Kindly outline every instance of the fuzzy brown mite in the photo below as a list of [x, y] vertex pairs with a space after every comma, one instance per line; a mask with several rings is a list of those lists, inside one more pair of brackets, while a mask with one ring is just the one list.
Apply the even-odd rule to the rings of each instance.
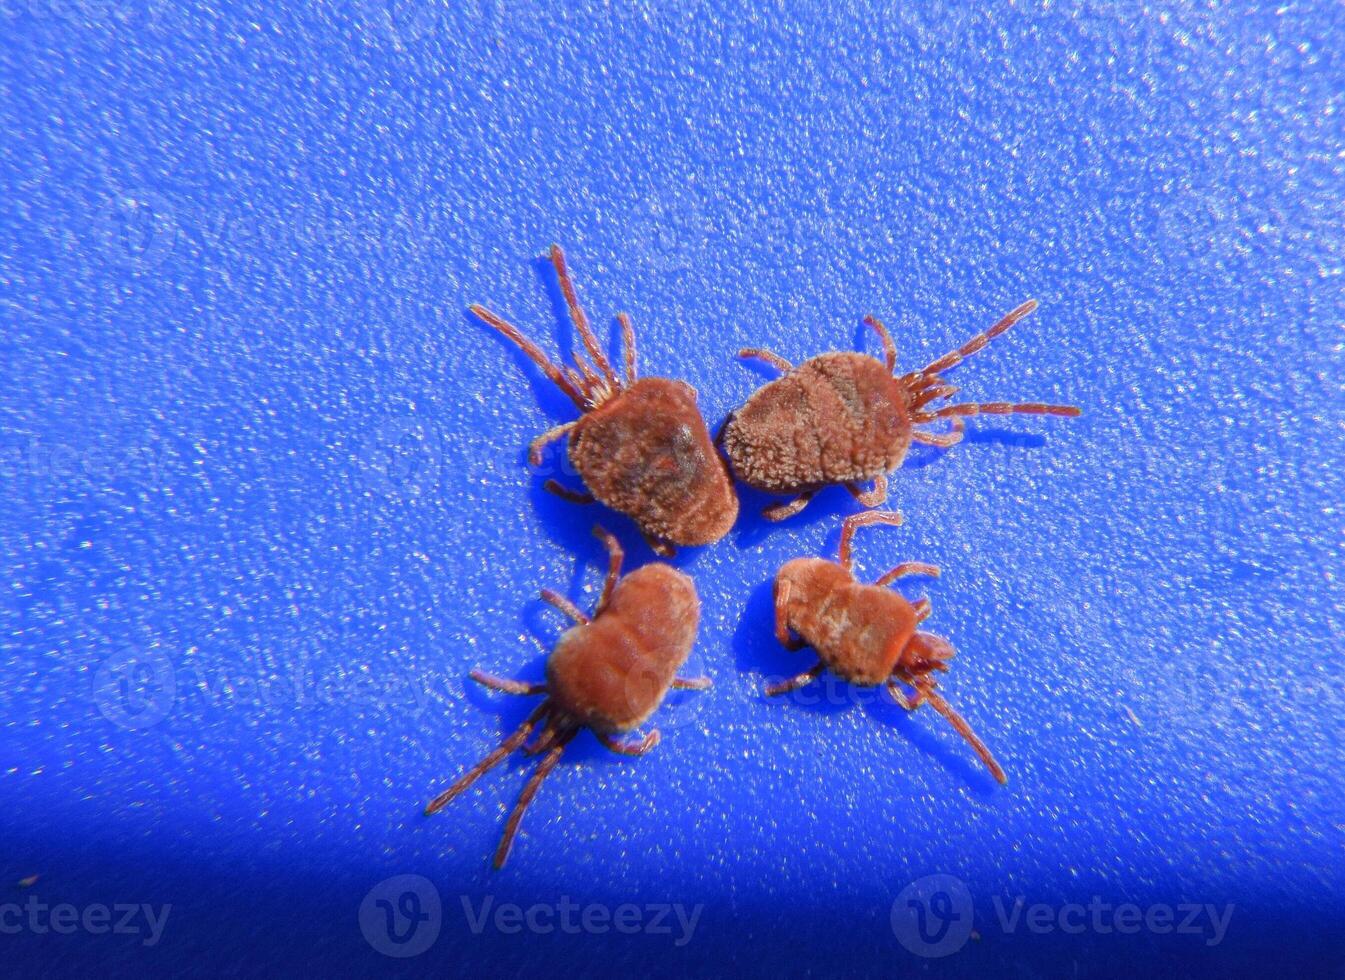
[[[927, 597], [913, 603], [886, 587], [896, 580], [912, 574], [939, 576], [939, 567], [919, 561], [899, 564], [871, 585], [857, 582], [852, 572], [851, 541], [856, 528], [874, 524], [900, 525], [903, 519], [896, 512], [870, 511], [847, 517], [842, 526], [838, 563], [818, 558], [795, 559], [782, 566], [775, 580], [775, 630], [778, 641], [791, 650], [811, 645], [821, 659], [813, 668], [795, 677], [764, 688], [767, 696], [777, 696], [803, 687], [826, 669], [856, 686], [885, 686], [899, 705], [911, 711], [928, 701], [971, 744], [996, 780], [1004, 784], [1007, 777], [986, 746], [936, 690], [935, 671], [945, 671], [954, 651], [947, 639], [916, 629], [931, 611]], [[898, 683], [910, 685], [914, 694], [905, 693]]]
[[[712, 685], [708, 678], [683, 679], [676, 676], [690, 653], [699, 623], [699, 600], [692, 579], [665, 563], [651, 563], [621, 578], [622, 548], [611, 534], [597, 526], [594, 531], [609, 551], [609, 569], [592, 619], [556, 593], [544, 589], [540, 596], [576, 623], [563, 634], [547, 660], [545, 684], [531, 684], [502, 679], [475, 670], [469, 675], [480, 684], [505, 693], [548, 696], [511, 735], [428, 805], [424, 813], [433, 815], [519, 747], [528, 755], [546, 754], [528, 781], [507, 823], [493, 862], [498, 869], [505, 862], [524, 812], [539, 789], [541, 782], [556, 766], [566, 745], [587, 726], [610, 751], [639, 757], [659, 743], [657, 728], [633, 743], [615, 737], [633, 731], [654, 713], [669, 689], [704, 690]], [[523, 745], [538, 725], [542, 730], [530, 746]]]
[[[962, 440], [965, 416], [980, 414], [1021, 414], [1078, 416], [1081, 410], [1075, 406], [1006, 402], [955, 404], [937, 408], [932, 404], [958, 391], [941, 376], [1036, 309], [1036, 300], [1030, 300], [1009, 313], [993, 327], [918, 371], [895, 377], [896, 348], [886, 327], [872, 315], [864, 319], [881, 337], [886, 361], [855, 352], [834, 352], [811, 358], [797, 368], [769, 350], [744, 349], [738, 357], [761, 359], [785, 374], [761, 388], [729, 418], [719, 437], [737, 478], [751, 487], [794, 499], [766, 508], [764, 516], [777, 522], [801, 511], [817, 491], [829, 485], [844, 485], [866, 508], [880, 505], [887, 499], [887, 474], [901, 465], [913, 441], [946, 448]], [[949, 419], [952, 430], [938, 433], [916, 429], [917, 425]], [[873, 490], [861, 491], [859, 483], [874, 480]]]
[[561, 249], [553, 244], [549, 253], [573, 322], [593, 363], [587, 363], [575, 352], [573, 366], [554, 363], [515, 327], [479, 305], [469, 307], [474, 314], [515, 343], [579, 408], [582, 417], [547, 431], [530, 444], [529, 459], [533, 466], [540, 465], [545, 445], [568, 435], [568, 457], [592, 496], [564, 489], [552, 479], [546, 488], [579, 504], [597, 501], [632, 518], [657, 553], [669, 556], [677, 546], [707, 545], [721, 539], [737, 521], [738, 505], [735, 489], [697, 406], [697, 390], [683, 381], [664, 378], [637, 378], [634, 330], [627, 314], [618, 314], [625, 350], [625, 380], [620, 380], [601, 348], [578, 301]]

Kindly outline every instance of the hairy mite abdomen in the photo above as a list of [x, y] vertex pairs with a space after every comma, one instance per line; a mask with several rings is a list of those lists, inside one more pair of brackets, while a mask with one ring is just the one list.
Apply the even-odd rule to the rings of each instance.
[[736, 520], [739, 501], [698, 409], [694, 389], [682, 382], [659, 377], [639, 380], [609, 402], [581, 417], [570, 436], [569, 457], [588, 488], [600, 502], [634, 519], [643, 531], [680, 546], [708, 545], [726, 535]]
[[658, 706], [690, 652], [698, 627], [699, 601], [691, 578], [666, 564], [650, 564], [620, 578], [605, 609], [590, 623], [572, 628], [563, 635], [547, 661], [547, 689], [559, 708], [578, 721], [602, 733], [626, 732], [639, 726]]
[[833, 673], [849, 682], [867, 687], [886, 683], [916, 629], [916, 615], [912, 605], [900, 595], [885, 588], [858, 583], [840, 565], [820, 559], [808, 558], [788, 562], [777, 575], [776, 589], [789, 588], [788, 615], [790, 627], [810, 646]]
[[826, 485], [874, 479], [899, 466], [911, 443], [911, 421], [906, 391], [881, 361], [858, 353], [828, 353], [814, 358], [758, 390], [730, 419], [724, 432], [724, 448], [739, 479], [753, 487], [773, 493], [789, 494], [814, 490]]

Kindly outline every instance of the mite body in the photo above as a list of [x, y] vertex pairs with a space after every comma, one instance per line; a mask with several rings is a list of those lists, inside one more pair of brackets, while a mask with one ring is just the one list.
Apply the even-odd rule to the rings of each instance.
[[568, 491], [552, 480], [547, 488], [574, 502], [591, 503], [594, 499], [632, 518], [658, 554], [671, 554], [675, 546], [705, 545], [721, 539], [737, 520], [738, 503], [733, 484], [698, 409], [696, 389], [682, 381], [663, 378], [637, 379], [634, 331], [628, 316], [618, 314], [625, 350], [625, 379], [619, 379], [595, 338], [569, 276], [561, 249], [553, 244], [550, 253], [571, 317], [593, 364], [574, 354], [574, 366], [554, 363], [515, 327], [479, 305], [469, 307], [476, 316], [517, 344], [580, 409], [582, 417], [549, 430], [530, 444], [529, 461], [540, 466], [544, 446], [568, 435], [568, 457], [591, 495]]
[[[954, 651], [947, 639], [917, 629], [930, 612], [928, 598], [912, 603], [886, 586], [909, 574], [939, 575], [938, 567], [917, 561], [900, 564], [872, 584], [859, 583], [853, 576], [850, 549], [855, 529], [872, 524], [900, 525], [902, 516], [892, 512], [872, 511], [850, 516], [843, 523], [838, 563], [816, 558], [795, 559], [782, 566], [775, 580], [775, 629], [778, 642], [790, 649], [812, 646], [820, 660], [810, 671], [764, 689], [768, 697], [783, 694], [806, 685], [826, 669], [856, 686], [885, 686], [894, 699], [909, 711], [928, 701], [971, 744], [996, 780], [1004, 784], [1006, 776], [985, 745], [936, 690], [935, 671], [945, 671]], [[910, 695], [901, 689], [903, 682], [914, 691]]]
[[[667, 564], [653, 562], [621, 578], [622, 551], [615, 538], [599, 527], [594, 532], [607, 546], [610, 558], [608, 574], [592, 619], [558, 594], [543, 589], [542, 598], [570, 617], [576, 624], [564, 633], [547, 659], [545, 684], [531, 684], [505, 680], [474, 670], [470, 676], [482, 685], [507, 693], [525, 695], [546, 694], [546, 698], [511, 735], [427, 806], [426, 815], [436, 813], [519, 747], [528, 755], [546, 754], [529, 779], [505, 827], [494, 861], [497, 868], [505, 862], [521, 819], [543, 781], [558, 762], [566, 745], [587, 726], [609, 750], [625, 755], [640, 756], [659, 743], [657, 729], [635, 742], [622, 741], [618, 736], [633, 731], [653, 714], [670, 688], [702, 690], [710, 686], [709, 678], [679, 679], [676, 675], [690, 653], [698, 627], [699, 601], [692, 579]], [[531, 745], [524, 744], [538, 727], [541, 731]]]
[[[739, 357], [761, 359], [785, 374], [762, 387], [730, 417], [719, 437], [737, 478], [751, 487], [794, 498], [766, 509], [765, 517], [778, 521], [801, 511], [820, 488], [842, 484], [867, 507], [878, 506], [887, 499], [887, 474], [901, 465], [913, 441], [948, 448], [962, 440], [965, 416], [980, 414], [1080, 415], [1077, 407], [1034, 403], [990, 403], [933, 405], [958, 390], [946, 383], [942, 375], [1037, 308], [1034, 300], [1018, 307], [985, 332], [918, 371], [895, 376], [896, 350], [886, 326], [871, 316], [864, 321], [880, 334], [886, 361], [855, 352], [833, 352], [812, 358], [796, 368], [770, 350], [740, 350]], [[932, 433], [916, 426], [948, 418], [952, 430]], [[861, 491], [859, 483], [874, 480], [873, 490]]]

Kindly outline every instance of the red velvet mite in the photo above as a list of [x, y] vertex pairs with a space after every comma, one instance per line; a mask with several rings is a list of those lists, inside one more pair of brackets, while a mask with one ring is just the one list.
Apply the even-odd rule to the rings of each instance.
[[561, 249], [553, 244], [550, 254], [570, 315], [593, 364], [574, 354], [574, 367], [553, 362], [515, 327], [479, 305], [469, 307], [474, 314], [515, 343], [580, 409], [582, 417], [549, 430], [531, 443], [528, 457], [533, 466], [540, 465], [543, 446], [569, 435], [568, 456], [592, 496], [566, 490], [553, 480], [546, 487], [561, 496], [579, 503], [598, 501], [632, 518], [658, 554], [670, 555], [676, 546], [706, 545], [721, 539], [737, 520], [738, 504], [734, 486], [697, 407], [697, 391], [684, 381], [662, 378], [637, 379], [634, 330], [627, 314], [618, 314], [625, 350], [625, 381], [619, 379], [601, 348], [578, 301]]
[[[586, 726], [612, 752], [639, 757], [660, 742], [657, 728], [636, 742], [621, 741], [614, 736], [634, 730], [653, 714], [670, 688], [704, 690], [710, 686], [709, 678], [681, 679], [676, 676], [693, 647], [699, 619], [699, 600], [692, 579], [664, 563], [651, 563], [621, 578], [623, 552], [615, 538], [599, 526], [594, 531], [609, 551], [609, 569], [592, 619], [554, 591], [542, 590], [541, 597], [572, 619], [576, 624], [562, 635], [547, 660], [545, 684], [533, 684], [501, 679], [474, 669], [469, 676], [481, 684], [504, 693], [548, 696], [512, 734], [427, 806], [426, 815], [436, 813], [519, 747], [528, 755], [546, 754], [527, 782], [507, 823], [493, 862], [498, 869], [505, 862], [521, 819], [544, 779], [556, 766], [566, 745]], [[538, 725], [542, 730], [530, 746], [523, 745]]]
[[[896, 348], [886, 327], [872, 315], [864, 319], [882, 338], [886, 362], [860, 353], [836, 351], [811, 358], [797, 368], [769, 350], [740, 350], [739, 357], [761, 359], [785, 374], [760, 388], [730, 417], [719, 437], [737, 478], [751, 487], [794, 499], [766, 508], [765, 517], [779, 521], [800, 512], [819, 488], [842, 484], [866, 507], [880, 506], [887, 498], [887, 474], [901, 465], [913, 441], [948, 448], [962, 440], [965, 416], [980, 414], [1024, 414], [1078, 416], [1081, 411], [1075, 406], [1001, 402], [931, 407], [959, 390], [947, 384], [941, 373], [961, 363], [1036, 308], [1035, 299], [1022, 304], [985, 332], [919, 370], [895, 377]], [[951, 420], [951, 431], [939, 433], [914, 428], [941, 419]], [[873, 490], [861, 491], [858, 484], [873, 479]]]
[[[939, 567], [919, 562], [901, 563], [870, 585], [855, 581], [849, 552], [855, 529], [872, 524], [901, 525], [902, 517], [894, 512], [868, 511], [844, 519], [837, 563], [818, 558], [799, 558], [786, 563], [777, 574], [775, 585], [775, 633], [780, 643], [790, 649], [812, 646], [820, 658], [813, 668], [793, 678], [764, 688], [769, 697], [802, 688], [826, 669], [854, 685], [870, 687], [884, 685], [900, 706], [912, 711], [927, 701], [969, 742], [998, 782], [1007, 782], [1003, 770], [971, 728], [936, 691], [935, 671], [945, 671], [954, 651], [947, 639], [916, 629], [931, 611], [927, 597], [912, 603], [886, 586], [911, 573], [938, 577]], [[898, 683], [910, 685], [914, 694], [903, 692]]]

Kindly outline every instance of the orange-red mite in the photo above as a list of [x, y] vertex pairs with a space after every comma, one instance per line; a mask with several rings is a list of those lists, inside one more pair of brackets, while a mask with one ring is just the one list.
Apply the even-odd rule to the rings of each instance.
[[[896, 348], [886, 327], [871, 315], [864, 320], [881, 336], [886, 361], [854, 352], [835, 352], [813, 357], [797, 368], [768, 350], [744, 349], [738, 357], [759, 359], [786, 373], [761, 388], [732, 415], [719, 436], [737, 478], [753, 488], [794, 498], [764, 510], [768, 520], [781, 520], [800, 512], [819, 488], [842, 484], [866, 507], [880, 506], [887, 498], [887, 474], [901, 465], [913, 441], [946, 448], [962, 440], [965, 416], [980, 414], [1024, 414], [1078, 416], [1081, 411], [1075, 406], [1000, 402], [931, 407], [959, 390], [947, 384], [941, 374], [986, 346], [990, 341], [1036, 309], [1035, 299], [1022, 304], [985, 332], [919, 370], [895, 377]], [[949, 418], [952, 430], [941, 433], [922, 431], [915, 426]], [[873, 490], [861, 491], [858, 484], [873, 479]]]
[[671, 554], [676, 546], [706, 545], [721, 539], [735, 523], [739, 509], [735, 489], [698, 409], [696, 389], [682, 381], [663, 378], [637, 379], [634, 331], [628, 315], [618, 314], [625, 350], [625, 381], [619, 379], [601, 348], [578, 301], [561, 249], [553, 244], [549, 253], [572, 319], [593, 364], [574, 354], [574, 367], [553, 362], [515, 327], [479, 305], [469, 307], [476, 316], [517, 344], [583, 413], [579, 419], [553, 428], [530, 443], [529, 460], [534, 467], [540, 464], [543, 446], [569, 434], [568, 456], [592, 496], [567, 490], [550, 480], [546, 488], [579, 504], [597, 500], [634, 520], [657, 553]]
[[[427, 806], [426, 815], [437, 812], [520, 746], [527, 755], [547, 753], [527, 783], [505, 827], [494, 861], [496, 869], [504, 864], [523, 814], [545, 778], [557, 764], [566, 745], [587, 726], [609, 750], [625, 755], [640, 756], [660, 742], [657, 728], [636, 742], [621, 741], [614, 736], [635, 730], [655, 711], [670, 688], [703, 690], [711, 686], [709, 678], [681, 679], [676, 676], [691, 651], [698, 625], [699, 601], [692, 579], [665, 563], [651, 563], [621, 578], [622, 550], [614, 537], [598, 526], [594, 531], [609, 549], [609, 570], [592, 619], [551, 590], [543, 590], [540, 596], [572, 619], [577, 624], [563, 634], [547, 660], [545, 684], [531, 684], [501, 679], [474, 669], [469, 676], [483, 685], [507, 693], [523, 695], [544, 694], [548, 696], [509, 737]], [[542, 730], [530, 746], [523, 745], [538, 725]]]
[[[858, 686], [885, 686], [896, 701], [909, 711], [928, 701], [970, 743], [998, 782], [1006, 782], [1005, 774], [982, 741], [937, 692], [934, 671], [945, 671], [954, 651], [948, 640], [916, 629], [931, 611], [927, 597], [912, 603], [886, 587], [896, 579], [913, 574], [939, 576], [939, 567], [919, 562], [901, 563], [871, 585], [855, 581], [849, 549], [855, 528], [873, 524], [901, 525], [902, 517], [895, 512], [871, 511], [847, 517], [843, 524], [837, 563], [818, 558], [795, 559], [782, 566], [775, 581], [775, 632], [780, 643], [790, 649], [812, 646], [821, 660], [809, 671], [764, 689], [769, 697], [804, 687], [825, 669]], [[904, 693], [898, 682], [910, 685], [914, 694]]]

